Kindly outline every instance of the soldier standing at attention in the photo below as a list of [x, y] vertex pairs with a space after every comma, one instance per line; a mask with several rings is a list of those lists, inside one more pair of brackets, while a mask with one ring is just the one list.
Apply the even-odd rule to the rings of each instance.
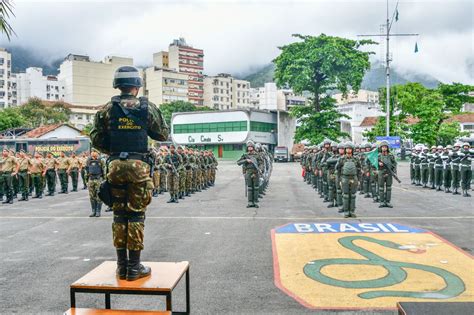
[[337, 150], [337, 146], [338, 146], [336, 142], [332, 142], [331, 145], [332, 152], [330, 156], [326, 161], [328, 174], [328, 197], [329, 203], [327, 207], [330, 208], [337, 206], [336, 182], [336, 176], [335, 167], [339, 157], [338, 154]]
[[[18, 174], [18, 170], [15, 170], [16, 175], [12, 177], [13, 193], [13, 198], [16, 199], [18, 194], [20, 191], [19, 178]], [[17, 163], [20, 157], [20, 152], [15, 152], [14, 150], [10, 150], [12, 156], [13, 156], [17, 159]]]
[[32, 186], [34, 187], [35, 191], [35, 196], [32, 198], [37, 198], [41, 199], [43, 194], [43, 187], [42, 176], [45, 169], [45, 166], [43, 162], [43, 158], [40, 153], [36, 152], [34, 156], [34, 159], [31, 160], [31, 164], [32, 164], [29, 170], [31, 174], [32, 178]]
[[429, 170], [428, 153], [428, 149], [427, 147], [423, 147], [422, 152], [420, 155], [421, 175], [421, 179], [423, 186], [423, 188], [428, 188], [427, 183], [428, 185], [429, 174]]
[[83, 184], [83, 188], [84, 190], [87, 189], [87, 185], [88, 181], [86, 169], [88, 158], [89, 160], [88, 154], [87, 152], [83, 152], [81, 156], [79, 157], [80, 167], [80, 171], [81, 177]]
[[18, 161], [18, 166], [17, 170], [19, 182], [19, 189], [22, 195], [22, 198], [18, 201], [28, 201], [29, 195], [29, 169], [32, 165], [30, 160], [25, 153], [25, 151], [21, 150], [20, 153]]
[[430, 150], [431, 151], [428, 155], [429, 175], [429, 183], [430, 189], [435, 189], [435, 167], [436, 153], [437, 149], [436, 146], [432, 146]]
[[165, 159], [165, 163], [168, 170], [168, 176], [167, 180], [168, 184], [168, 190], [170, 194], [170, 200], [166, 203], [178, 203], [179, 181], [179, 175], [178, 170], [182, 162], [181, 156], [176, 152], [174, 143], [169, 146], [169, 152]]
[[388, 141], [382, 140], [379, 146], [381, 151], [378, 158], [379, 167], [378, 174], [379, 196], [380, 208], [385, 207], [392, 208], [394, 207], [390, 204], [391, 198], [391, 193], [393, 181], [393, 177], [392, 172], [396, 174], [396, 161], [394, 156], [389, 150], [389, 145]]
[[59, 158], [57, 158], [57, 163], [58, 161], [57, 168], [57, 173], [60, 181], [61, 191], [60, 193], [64, 193], [67, 194], [68, 192], [68, 174], [67, 172], [69, 168], [70, 164], [69, 158], [66, 156], [64, 152], [61, 152]]
[[179, 180], [178, 199], [183, 199], [185, 194], [186, 186], [186, 164], [188, 164], [188, 159], [186, 155], [184, 153], [183, 147], [178, 145], [177, 152], [181, 158], [181, 162], [178, 168]]
[[459, 153], [461, 147], [461, 143], [458, 142], [453, 145], [453, 150], [450, 155], [450, 160], [452, 176], [452, 187], [453, 191], [452, 193], [453, 195], [460, 194], [458, 191], [460, 184], [460, 166], [459, 164], [461, 157]]
[[418, 147], [416, 151], [416, 157], [414, 163], [415, 174], [415, 178], [416, 186], [421, 186], [421, 165], [422, 155], [421, 150], [422, 152], [423, 147]]
[[441, 191], [441, 187], [443, 183], [443, 161], [442, 156], [443, 152], [443, 148], [440, 144], [437, 148], [437, 151], [435, 155], [434, 176], [435, 186], [437, 191]]
[[153, 184], [150, 175], [150, 168], [148, 154], [148, 136], [157, 141], [164, 141], [168, 139], [169, 130], [157, 106], [144, 97], [136, 98], [143, 83], [137, 68], [130, 66], [123, 66], [116, 70], [112, 87], [120, 89], [121, 94], [114, 97], [96, 114], [90, 136], [93, 146], [101, 152], [109, 155], [106, 178], [109, 188], [103, 191], [107, 196], [108, 202], [114, 213], [114, 221], [112, 225], [114, 246], [117, 254], [117, 276], [121, 279], [134, 280], [151, 275], [151, 269], [142, 265], [140, 261], [140, 256], [143, 249], [145, 212], [152, 199]]
[[67, 172], [71, 177], [72, 185], [72, 191], [77, 193], [78, 189], [78, 180], [79, 174], [81, 167], [81, 163], [80, 159], [76, 156], [75, 152], [72, 152], [69, 161], [70, 163]]
[[447, 145], [441, 157], [443, 161], [443, 184], [445, 192], [446, 193], [450, 193], [451, 184], [452, 180], [452, 176], [450, 164], [450, 156], [452, 148], [452, 146], [451, 145]]
[[463, 143], [461, 152], [459, 154], [461, 158], [460, 161], [460, 170], [461, 186], [462, 192], [464, 197], [468, 197], [472, 196], [467, 191], [471, 189], [470, 188], [472, 177], [471, 160], [471, 156], [470, 147], [469, 143], [465, 142], [466, 143]]
[[[340, 174], [335, 170], [336, 192], [337, 197], [336, 198], [338, 207], [341, 207], [338, 212], [341, 213], [343, 212], [342, 206], [343, 206], [342, 190]], [[338, 159], [344, 156], [345, 154], [345, 148], [343, 143], [339, 143], [338, 146], [338, 153], [336, 157]]]
[[258, 190], [260, 174], [261, 161], [259, 161], [259, 157], [255, 149], [255, 145], [253, 141], [248, 141], [246, 145], [247, 147], [247, 153], [242, 155], [242, 157], [237, 161], [237, 165], [242, 166], [243, 168], [247, 190], [248, 203], [247, 208], [254, 207], [259, 209], [258, 200]]
[[103, 160], [99, 159], [99, 155], [97, 151], [93, 150], [90, 157], [85, 163], [84, 169], [86, 173], [88, 180], [88, 187], [91, 206], [92, 213], [88, 217], [100, 217], [101, 215], [102, 202], [98, 195], [100, 186], [104, 179], [105, 169], [105, 164]]
[[56, 184], [56, 167], [58, 163], [50, 151], [49, 153], [48, 151], [46, 159], [44, 160], [45, 168], [43, 174], [43, 176], [47, 184], [48, 191], [48, 195], [46, 196], [53, 196], [55, 192]]
[[3, 189], [3, 192], [6, 196], [6, 200], [2, 203], [4, 204], [8, 203], [13, 205], [13, 188], [12, 177], [16, 175], [15, 171], [17, 168], [17, 161], [15, 157], [11, 155], [8, 149], [3, 149], [2, 153], [2, 157], [0, 160], [0, 185]]
[[361, 167], [360, 164], [360, 160], [353, 155], [354, 145], [348, 141], [345, 145], [345, 155], [338, 159], [336, 166], [336, 170], [341, 178], [342, 185], [343, 199], [343, 210], [345, 218], [351, 217], [355, 218], [356, 199], [356, 195], [358, 186], [358, 182], [357, 175]]

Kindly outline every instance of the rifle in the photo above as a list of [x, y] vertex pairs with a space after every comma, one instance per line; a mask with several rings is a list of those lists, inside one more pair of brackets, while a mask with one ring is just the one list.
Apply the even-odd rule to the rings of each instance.
[[[387, 166], [385, 167], [396, 180], [399, 183], [401, 183], [401, 181], [397, 176], [392, 169], [392, 167], [393, 167], [391, 163], [387, 163]], [[384, 164], [385, 166], [385, 163]]]

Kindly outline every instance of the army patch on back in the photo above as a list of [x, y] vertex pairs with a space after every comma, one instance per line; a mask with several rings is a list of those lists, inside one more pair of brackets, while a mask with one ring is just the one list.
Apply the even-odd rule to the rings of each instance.
[[472, 257], [440, 237], [426, 230], [392, 223], [291, 223], [272, 230], [275, 285], [306, 307], [314, 309], [395, 309], [397, 302], [409, 301], [452, 302], [472, 301], [474, 296], [474, 261]]

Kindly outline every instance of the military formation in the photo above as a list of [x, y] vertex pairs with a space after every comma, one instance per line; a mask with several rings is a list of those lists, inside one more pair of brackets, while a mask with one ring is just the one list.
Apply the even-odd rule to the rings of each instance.
[[88, 153], [84, 152], [78, 156], [73, 152], [68, 156], [63, 151], [57, 158], [50, 152], [43, 154], [37, 152], [33, 154], [24, 151], [14, 152], [13, 150], [3, 149], [0, 159], [0, 197], [4, 204], [12, 204], [16, 198], [19, 201], [28, 201], [30, 197], [40, 199], [44, 196], [54, 196], [56, 192], [57, 181], [61, 184], [58, 193], [68, 194], [69, 190], [69, 182], [73, 183], [71, 191], [76, 192], [78, 191], [79, 174], [82, 174], [83, 189], [87, 189], [87, 175], [86, 171], [87, 167]]
[[474, 156], [474, 151], [467, 142], [463, 143], [458, 142], [453, 145], [441, 146], [432, 146], [429, 150], [427, 146], [420, 144], [415, 146], [411, 153], [410, 164], [410, 177], [412, 185], [419, 186], [456, 195], [462, 194], [465, 197], [470, 197], [469, 190], [471, 189], [472, 171], [471, 162]]
[[259, 208], [259, 199], [263, 197], [268, 186], [272, 170], [273, 157], [267, 146], [259, 143], [255, 143], [252, 141], [248, 141], [246, 145], [247, 147], [247, 152], [241, 156], [241, 157], [237, 162], [238, 166], [242, 166], [242, 170], [245, 180], [246, 193], [248, 201], [247, 208]]
[[194, 148], [182, 146], [176, 146], [172, 143], [169, 147], [163, 146], [154, 151], [153, 172], [153, 182], [154, 186], [153, 193], [153, 197], [157, 197], [165, 192], [169, 192], [170, 198], [167, 203], [179, 203], [179, 199], [183, 199], [208, 188], [214, 186], [215, 182], [218, 163], [216, 158], [211, 150], [201, 150]]
[[328, 205], [327, 208], [339, 207], [338, 213], [343, 213], [345, 218], [355, 218], [356, 200], [357, 191], [366, 198], [372, 198], [375, 203], [379, 203], [379, 207], [392, 208], [391, 199], [393, 178], [398, 179], [396, 176], [397, 166], [396, 160], [387, 141], [383, 141], [378, 144], [367, 143], [360, 145], [355, 145], [351, 142], [339, 143], [329, 140], [324, 140], [321, 144], [305, 148], [300, 162], [302, 167], [302, 174], [304, 181], [315, 189]]

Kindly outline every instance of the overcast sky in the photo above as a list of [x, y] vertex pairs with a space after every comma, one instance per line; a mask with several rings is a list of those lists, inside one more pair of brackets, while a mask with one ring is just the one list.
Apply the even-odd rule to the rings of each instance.
[[[359, 34], [377, 34], [386, 16], [386, 0], [367, 0], [249, 1], [229, 1], [225, 0], [203, 1], [182, 0], [164, 1], [99, 1], [79, 0], [75, 1], [17, 0], [14, 4], [16, 17], [10, 20], [17, 34], [10, 43], [32, 49], [39, 55], [50, 60], [65, 56], [69, 53], [86, 54], [95, 60], [102, 60], [105, 55], [116, 55], [133, 57], [136, 65], [151, 65], [153, 53], [167, 48], [174, 38], [183, 37], [194, 47], [204, 49], [205, 57], [204, 72], [211, 75], [219, 72], [242, 73], [270, 62], [279, 52], [277, 47], [294, 41], [290, 34], [297, 33], [311, 35], [325, 34], [354, 38]], [[461, 82], [474, 84], [474, 0], [399, 0], [399, 21], [395, 23], [392, 29], [394, 33], [420, 33], [418, 38], [393, 38], [391, 45], [393, 56], [393, 65], [402, 71], [428, 74], [444, 82]], [[379, 59], [385, 46], [372, 46]], [[394, 8], [397, 0], [389, 0], [390, 10]], [[414, 42], [418, 42], [419, 52], [414, 54]], [[1, 35], [0, 45], [6, 45], [5, 37]]]

